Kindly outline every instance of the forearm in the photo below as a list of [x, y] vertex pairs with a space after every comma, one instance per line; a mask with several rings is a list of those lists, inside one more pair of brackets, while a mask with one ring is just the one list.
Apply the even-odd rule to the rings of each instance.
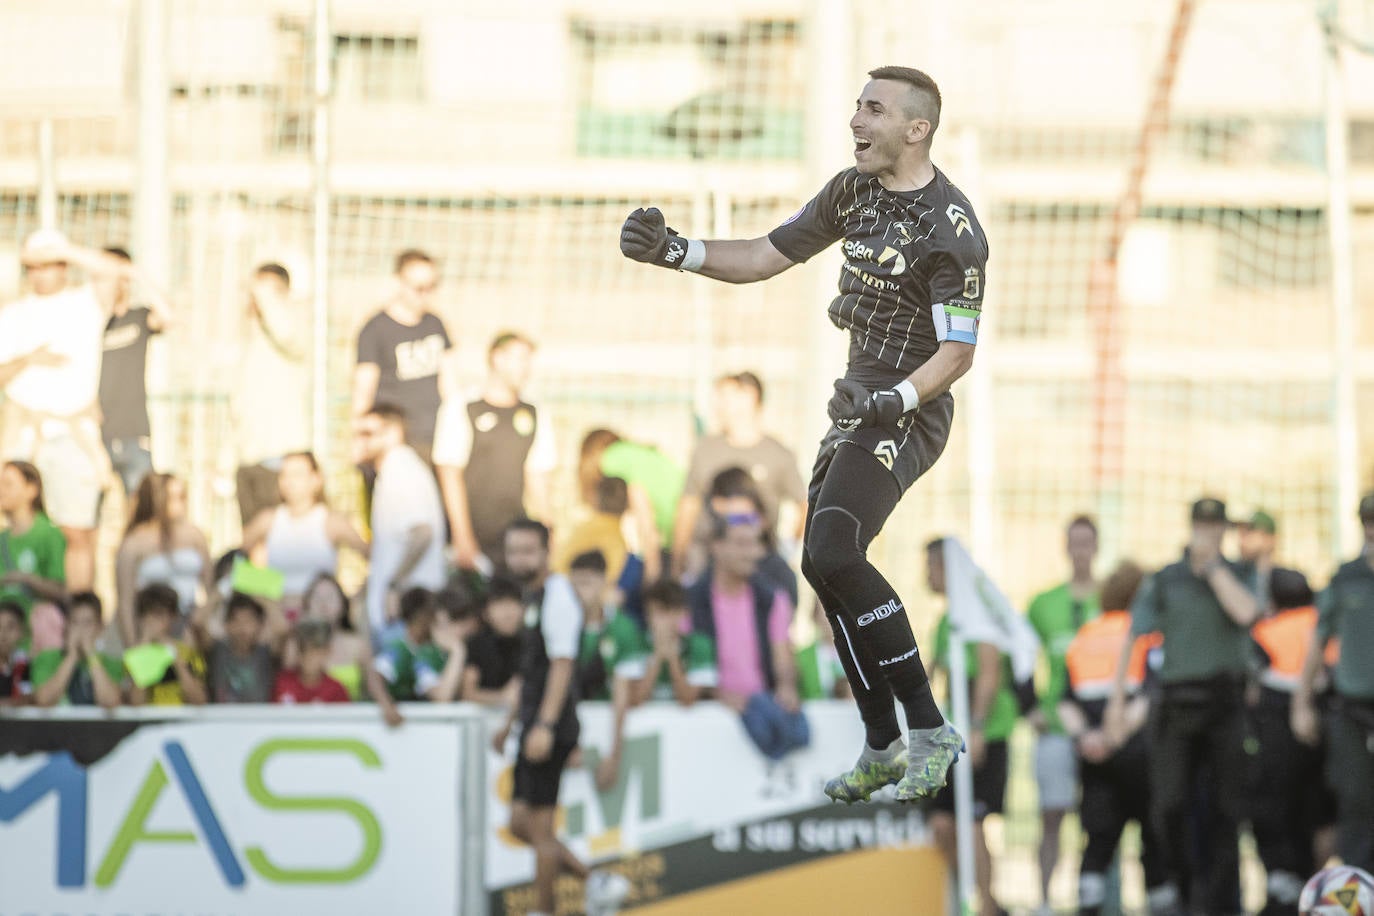
[[175, 665], [176, 674], [183, 693], [183, 699], [187, 705], [203, 705], [207, 703], [208, 697], [204, 684], [190, 669], [188, 665], [179, 660]]
[[77, 656], [68, 651], [63, 657], [56, 672], [33, 692], [33, 701], [36, 706], [43, 707], [50, 707], [56, 705], [65, 694], [78, 662]]
[[667, 666], [675, 700], [683, 706], [689, 706], [693, 704], [700, 698], [702, 690], [698, 686], [691, 684], [687, 677], [680, 660], [674, 656], [665, 660]]
[[91, 674], [96, 704], [102, 708], [111, 709], [117, 707], [120, 702], [120, 694], [119, 689], [103, 666], [99, 658], [92, 657], [87, 659]]
[[0, 389], [5, 387], [31, 364], [31, 354], [26, 354], [6, 362], [0, 363]]
[[366, 681], [368, 695], [377, 705], [385, 710], [395, 710], [395, 701], [391, 696], [385, 681], [377, 670], [369, 665], [367, 670]]
[[455, 651], [450, 653], [440, 677], [439, 681], [426, 695], [431, 702], [452, 702], [458, 694], [464, 669], [465, 659], [464, 653]]
[[772, 647], [772, 660], [777, 691], [795, 691], [797, 687], [797, 673], [794, 654], [789, 643], [775, 643]]
[[1322, 641], [1318, 635], [1314, 633], [1308, 649], [1294, 694], [1294, 705], [1309, 705], [1312, 701], [1316, 677], [1322, 666], [1322, 660], [1324, 648]]
[[1000, 680], [1000, 655], [996, 647], [980, 643], [978, 650], [979, 672], [976, 678], [970, 701], [970, 715], [974, 729], [980, 729], [991, 711]]
[[701, 509], [701, 498], [694, 495], [683, 495], [680, 500], [674, 522], [673, 541], [671, 547], [675, 575], [683, 572], [688, 551]]
[[628, 678], [613, 678], [612, 687], [613, 721], [611, 745], [609, 755], [614, 758], [619, 759], [622, 751], [624, 726], [630, 705], [630, 690], [632, 683]]
[[416, 525], [408, 532], [403, 554], [391, 578], [390, 585], [404, 581], [410, 574], [418, 563], [433, 540], [434, 534], [429, 525]]
[[551, 660], [544, 691], [537, 713], [537, 721], [551, 725], [558, 720], [568, 695], [574, 669], [574, 660], [570, 658], [556, 658]]
[[524, 499], [526, 516], [533, 519], [548, 521], [550, 517], [550, 498], [549, 475], [542, 472], [530, 472], [525, 475], [525, 490]]
[[37, 597], [43, 600], [60, 603], [66, 600], [67, 592], [65, 584], [40, 577], [32, 574], [24, 583]]
[[908, 377], [908, 381], [913, 385], [922, 404], [926, 403], [948, 390], [952, 384], [969, 371], [973, 362], [975, 346], [952, 341], [946, 341], [941, 343], [935, 354]]
[[1253, 594], [1238, 580], [1224, 564], [1217, 564], [1207, 573], [1207, 580], [1223, 609], [1232, 620], [1239, 625], [1247, 627], [1254, 623], [1258, 615], [1258, 605]]
[[1071, 738], [1076, 739], [1088, 730], [1087, 720], [1081, 709], [1076, 703], [1065, 700], [1061, 700], [1057, 705], [1056, 710], [1066, 733]]
[[738, 284], [754, 282], [770, 278], [791, 266], [792, 262], [780, 254], [765, 236], [756, 239], [720, 240], [704, 240], [705, 254], [703, 263], [696, 272], [715, 280]]

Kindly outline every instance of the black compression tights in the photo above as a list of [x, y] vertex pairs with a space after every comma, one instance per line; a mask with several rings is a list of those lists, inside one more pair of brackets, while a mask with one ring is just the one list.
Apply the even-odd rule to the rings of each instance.
[[836, 647], [864, 722], [870, 747], [883, 749], [900, 735], [893, 699], [903, 704], [909, 729], [938, 727], [944, 720], [934, 700], [904, 607], [890, 584], [867, 559], [866, 550], [902, 496], [894, 478], [875, 456], [855, 445], [841, 444], [832, 459], [814, 505], [809, 506], [802, 566], [803, 574], [820, 597], [833, 631]]

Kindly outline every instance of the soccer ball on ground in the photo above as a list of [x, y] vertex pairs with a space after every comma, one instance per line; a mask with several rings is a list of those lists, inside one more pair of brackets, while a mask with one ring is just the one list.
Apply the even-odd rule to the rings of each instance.
[[1336, 866], [1321, 870], [1308, 881], [1301, 894], [1299, 902], [1299, 913], [1303, 916], [1374, 916], [1374, 879], [1367, 872], [1352, 866]]

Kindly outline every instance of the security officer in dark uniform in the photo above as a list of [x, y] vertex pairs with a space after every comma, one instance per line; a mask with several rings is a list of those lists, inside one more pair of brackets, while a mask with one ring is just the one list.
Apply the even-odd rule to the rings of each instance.
[[[1202, 498], [1191, 506], [1192, 537], [1183, 557], [1146, 580], [1132, 603], [1132, 635], [1141, 636], [1157, 631], [1163, 636], [1163, 658], [1159, 671], [1160, 692], [1150, 720], [1152, 818], [1175, 886], [1186, 890], [1195, 871], [1189, 816], [1196, 780], [1203, 779], [1205, 793], [1216, 810], [1211, 833], [1216, 838], [1232, 836], [1243, 817], [1243, 774], [1246, 768], [1244, 690], [1252, 655], [1249, 631], [1258, 614], [1258, 602], [1246, 585], [1247, 571], [1221, 556], [1221, 543], [1229, 525], [1224, 504], [1215, 498]], [[1192, 899], [1193, 911], [1220, 914], [1234, 910], [1234, 881], [1240, 853], [1234, 841], [1214, 843], [1200, 899]], [[1118, 670], [1115, 707], [1124, 706], [1124, 676], [1130, 660], [1124, 656]]]
[[1331, 674], [1335, 697], [1327, 725], [1328, 778], [1338, 800], [1338, 853], [1345, 864], [1374, 870], [1374, 663], [1374, 529], [1374, 493], [1367, 494], [1359, 503], [1359, 516], [1363, 525], [1365, 545], [1360, 556], [1342, 565], [1318, 598], [1316, 636], [1309, 651], [1293, 704], [1292, 725], [1295, 735], [1308, 743], [1317, 744], [1319, 727], [1312, 699], [1313, 687], [1322, 666], [1326, 643], [1333, 637], [1340, 640], [1340, 655]]

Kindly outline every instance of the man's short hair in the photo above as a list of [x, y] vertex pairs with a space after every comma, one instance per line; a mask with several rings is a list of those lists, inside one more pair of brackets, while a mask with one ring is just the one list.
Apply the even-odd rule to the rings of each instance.
[[616, 477], [603, 477], [598, 483], [596, 489], [596, 508], [600, 512], [622, 517], [629, 507], [628, 485], [624, 479]]
[[240, 611], [248, 611], [256, 618], [257, 622], [262, 623], [266, 617], [265, 609], [261, 602], [252, 596], [241, 592], [233, 592], [227, 602], [225, 616], [226, 621], [233, 615]]
[[1128, 559], [1120, 562], [1103, 583], [1100, 598], [1101, 607], [1107, 611], [1129, 610], [1135, 595], [1139, 588], [1145, 574], [1142, 568], [1134, 562]]
[[1098, 528], [1093, 518], [1085, 514], [1081, 514], [1072, 518], [1066, 528], [1066, 531], [1071, 530], [1076, 527], [1085, 527], [1090, 530], [1094, 537], [1098, 537]]
[[646, 611], [652, 606], [671, 611], [684, 611], [688, 609], [687, 592], [681, 583], [671, 578], [663, 578], [643, 588], [641, 599]]
[[757, 403], [762, 404], [764, 400], [764, 386], [758, 375], [752, 371], [747, 370], [736, 373], [728, 378], [740, 387], [752, 389], [755, 394]]
[[522, 604], [524, 600], [524, 590], [518, 581], [506, 575], [497, 575], [490, 580], [487, 586], [485, 599], [487, 605], [502, 600], [514, 601]]
[[540, 521], [526, 517], [521, 517], [512, 521], [506, 528], [506, 534], [519, 531], [533, 532], [537, 535], [543, 548], [548, 549], [550, 542], [550, 529]]
[[175, 590], [170, 586], [164, 583], [154, 583], [140, 589], [136, 594], [134, 603], [136, 619], [140, 619], [149, 614], [157, 612], [163, 612], [176, 616], [179, 612], [179, 598]]
[[473, 619], [478, 614], [480, 607], [480, 601], [470, 588], [457, 584], [451, 583], [436, 594], [436, 602], [440, 610], [444, 612], [452, 622], [459, 623]]
[[27, 629], [27, 615], [23, 607], [16, 602], [8, 600], [0, 601], [0, 615], [8, 614], [15, 617], [18, 621], [22, 629]]
[[372, 416], [381, 420], [384, 424], [398, 426], [404, 431], [408, 425], [406, 411], [397, 405], [390, 403], [384, 402], [375, 404], [366, 412], [365, 416]]
[[274, 262], [270, 262], [259, 265], [254, 272], [255, 276], [269, 275], [278, 279], [285, 287], [289, 288], [291, 284], [290, 275], [287, 269], [283, 266]]
[[593, 549], [579, 554], [573, 558], [569, 567], [571, 571], [589, 571], [604, 575], [608, 572], [608, 567], [605, 556], [600, 549]]
[[400, 617], [404, 623], [409, 624], [416, 618], [424, 614], [431, 614], [438, 610], [434, 593], [427, 589], [420, 587], [414, 587], [404, 591], [400, 597]]
[[411, 263], [424, 263], [433, 266], [435, 262], [432, 256], [420, 249], [412, 248], [404, 250], [397, 255], [394, 264], [394, 273], [399, 274]]
[[122, 247], [116, 246], [109, 246], [102, 248], [103, 252], [127, 263], [132, 263], [132, 257], [128, 250]]
[[939, 553], [943, 554], [946, 539], [943, 535], [932, 539], [926, 543], [925, 550], [927, 554]]
[[1314, 604], [1315, 596], [1304, 573], [1293, 569], [1280, 568], [1273, 570], [1270, 579], [1270, 596], [1276, 608], [1282, 610], [1308, 607]]
[[74, 593], [68, 597], [64, 611], [65, 615], [69, 617], [72, 611], [79, 606], [86, 606], [92, 608], [98, 618], [103, 618], [103, 603], [95, 592], [87, 590]]
[[512, 330], [507, 330], [499, 333], [490, 342], [488, 350], [488, 360], [500, 350], [514, 343], [524, 344], [531, 349], [535, 349], [535, 343], [530, 337], [518, 331]]
[[732, 466], [722, 470], [712, 477], [707, 494], [707, 498], [748, 497], [762, 503], [758, 485], [748, 470], [739, 466]]
[[930, 122], [932, 136], [939, 125], [942, 103], [941, 95], [938, 86], [928, 74], [914, 68], [899, 66], [882, 66], [868, 72], [870, 79], [896, 81], [906, 83], [910, 88], [911, 102], [903, 109], [908, 117], [913, 119], [920, 118]]

